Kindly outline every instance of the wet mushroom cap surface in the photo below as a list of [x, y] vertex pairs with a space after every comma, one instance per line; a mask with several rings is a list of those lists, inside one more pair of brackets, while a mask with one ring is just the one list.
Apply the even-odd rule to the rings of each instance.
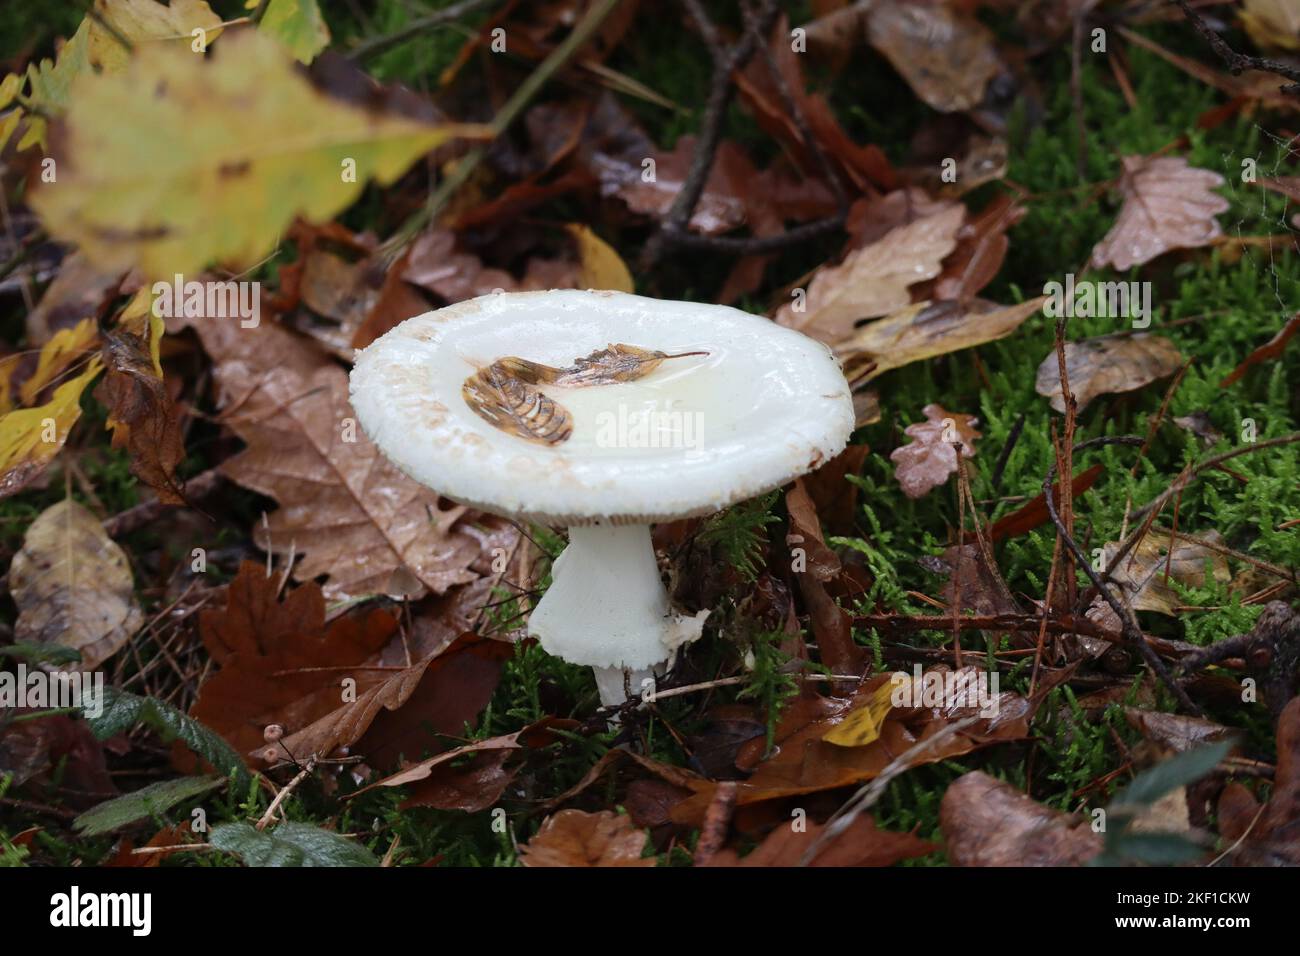
[[[358, 353], [350, 379], [351, 403], [366, 434], [410, 477], [465, 505], [552, 525], [644, 523], [709, 513], [763, 493], [817, 467], [843, 449], [855, 423], [850, 392], [837, 361], [825, 345], [761, 317], [723, 306], [659, 300], [613, 292], [560, 290], [483, 296], [406, 320]], [[596, 354], [616, 345], [668, 356], [602, 376]], [[575, 375], [585, 357], [598, 364]]]

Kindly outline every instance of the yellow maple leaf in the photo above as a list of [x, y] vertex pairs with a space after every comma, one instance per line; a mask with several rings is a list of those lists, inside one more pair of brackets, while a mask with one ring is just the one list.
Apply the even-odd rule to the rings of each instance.
[[316, 222], [329, 220], [357, 197], [368, 178], [390, 184], [417, 158], [455, 135], [477, 132], [482, 128], [432, 124], [332, 100], [306, 80], [277, 42], [250, 31], [225, 38], [212, 57], [203, 58], [170, 44], [144, 47], [121, 74], [87, 75], [77, 79], [57, 151], [58, 181], [34, 190], [31, 202], [52, 236], [78, 245], [94, 264], [109, 271], [140, 267], [149, 279], [194, 273], [213, 261], [244, 268], [276, 246], [281, 233], [297, 215]]

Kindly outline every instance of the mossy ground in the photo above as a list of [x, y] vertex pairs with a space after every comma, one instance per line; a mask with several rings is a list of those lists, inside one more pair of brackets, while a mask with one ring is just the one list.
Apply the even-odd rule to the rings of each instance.
[[[1242, 114], [1211, 130], [1198, 129], [1197, 120], [1224, 97], [1145, 50], [1129, 46], [1125, 54], [1138, 105], [1127, 106], [1103, 57], [1085, 54], [1082, 80], [1088, 132], [1085, 182], [1076, 175], [1076, 137], [1067, 52], [1059, 47], [1031, 63], [1044, 110], [1038, 123], [1014, 122], [1009, 180], [1025, 190], [1029, 215], [1011, 231], [1007, 263], [984, 296], [1008, 304], [1037, 294], [1045, 281], [1084, 271], [1090, 251], [1114, 221], [1117, 204], [1104, 188], [1126, 154], [1151, 154], [1185, 137], [1177, 151], [1193, 165], [1221, 172], [1231, 209], [1220, 218], [1227, 232], [1248, 235], [1286, 232], [1284, 199], [1241, 182], [1242, 159], [1254, 158], [1262, 174], [1291, 173], [1289, 147], [1268, 132], [1277, 116]], [[1153, 444], [1132, 478], [1133, 450], [1113, 447], [1091, 452], [1077, 465], [1104, 464], [1103, 478], [1075, 502], [1077, 519], [1095, 546], [1118, 538], [1127, 500], [1142, 504], [1159, 494], [1186, 463], [1209, 452], [1196, 437], [1170, 424], [1173, 417], [1204, 411], [1223, 436], [1217, 451], [1237, 445], [1246, 420], [1253, 420], [1260, 440], [1294, 431], [1300, 421], [1300, 347], [1224, 389], [1217, 384], [1248, 352], [1268, 339], [1300, 304], [1300, 256], [1229, 245], [1161, 259], [1140, 271], [1154, 285], [1152, 332], [1168, 335], [1192, 361]], [[884, 419], [856, 436], [873, 448], [862, 476], [861, 540], [879, 582], [873, 596], [891, 610], [928, 613], [905, 592], [935, 593], [940, 584], [916, 559], [942, 552], [959, 519], [950, 487], [913, 502], [901, 493], [887, 455], [928, 402], [979, 416], [981, 433], [971, 490], [978, 501], [1036, 494], [1053, 457], [1050, 435], [1054, 414], [1034, 388], [1036, 366], [1053, 350], [1053, 323], [1040, 314], [1004, 341], [892, 371], [885, 379]], [[1138, 741], [1115, 707], [1099, 723], [1078, 719], [1068, 690], [1058, 690], [1043, 711], [1029, 780], [1025, 748], [1008, 757], [995, 750], [909, 772], [892, 784], [874, 811], [881, 825], [938, 839], [938, 804], [949, 781], [975, 766], [1004, 777], [1050, 805], [1072, 811], [1104, 803], [1104, 792], [1074, 795], [1124, 762], [1114, 740]], [[1183, 492], [1179, 528], [1193, 534], [1216, 530], [1237, 550], [1289, 568], [1300, 563], [1296, 533], [1275, 530], [1300, 515], [1300, 445], [1235, 458], [1232, 468], [1249, 481], [1212, 471]], [[338, 815], [339, 830], [362, 833], [381, 855], [397, 836], [409, 862], [438, 858], [442, 865], [511, 865], [516, 855], [509, 835], [493, 831], [491, 815], [398, 809], [401, 793], [378, 790], [343, 805], [309, 784], [286, 803], [291, 818], [319, 822]], [[704, 50], [673, 16], [644, 16], [610, 64], [686, 108], [676, 112], [640, 102], [631, 105], [656, 142], [666, 147], [697, 128], [708, 75]], [[877, 142], [896, 160], [928, 111], [880, 59], [862, 54], [836, 78], [809, 71], [858, 142]], [[513, 660], [473, 737], [510, 733], [550, 712], [544, 701], [565, 698], [589, 714], [595, 694], [589, 675], [529, 647]], [[577, 782], [609, 744], [608, 738], [570, 735], [529, 782], [527, 798], [503, 801], [516, 839], [524, 841], [542, 819], [531, 807]], [[1153, 631], [1204, 644], [1249, 628], [1260, 607], [1243, 607], [1224, 584], [1184, 592], [1184, 604], [1213, 609], [1174, 617], [1142, 616]], [[382, 55], [367, 65], [378, 77], [432, 90], [462, 39], [447, 28]], [[1130, 394], [1098, 397], [1079, 417], [1077, 440], [1104, 435], [1145, 434], [1164, 397], [1164, 381]], [[1055, 537], [1047, 527], [1000, 544], [997, 560], [1012, 592], [1040, 598], [1045, 589]], [[731, 264], [721, 256], [672, 261], [642, 287], [660, 296], [709, 298]], [[83, 459], [85, 474], [108, 514], [136, 502], [124, 459], [95, 439], [96, 453]], [[366, 25], [356, 22], [352, 3], [323, 3], [336, 39], [393, 30], [409, 15], [399, 0], [380, 0]], [[0, 535], [11, 550], [29, 519], [65, 492], [59, 486], [0, 503]], [[0, 52], [12, 54], [34, 33], [66, 32], [77, 16], [50, 17], [62, 4], [42, 4], [41, 23], [10, 19], [0, 30]], [[773, 284], [789, 281], [835, 254], [837, 239], [788, 251], [768, 271]], [[1243, 707], [1211, 716], [1249, 731], [1249, 749], [1268, 760], [1274, 742], [1260, 707]], [[46, 859], [96, 861], [109, 851], [110, 840], [66, 841], [43, 833], [39, 851]], [[742, 110], [731, 110], [727, 133], [764, 161], [776, 152]], [[1200, 40], [1180, 24], [1141, 29], [1176, 52], [1202, 58]], [[689, 697], [661, 703], [664, 716], [680, 734], [698, 729], [702, 717]], [[674, 737], [651, 721], [650, 754], [671, 764], [685, 761]], [[991, 484], [994, 462], [1018, 417], [1026, 422], [997, 489]], [[233, 795], [209, 820], [245, 817], [266, 805], [259, 792], [242, 805]], [[1116, 319], [1080, 318], [1070, 321], [1071, 338], [1118, 331]], [[1003, 686], [1024, 690], [1029, 677], [1024, 665], [1004, 675]], [[1006, 185], [990, 184], [965, 199], [975, 209]], [[173, 861], [207, 866], [230, 861], [199, 854]], [[1010, 501], [988, 507], [983, 516], [993, 520], [1017, 506]], [[629, 236], [619, 250], [630, 263], [638, 253]], [[92, 411], [80, 426], [84, 436], [100, 423]], [[4, 317], [5, 328], [21, 327], [21, 312]], [[723, 702], [744, 689], [722, 689], [713, 698]], [[258, 514], [257, 499], [248, 496], [247, 512]], [[939, 852], [919, 863], [943, 863]], [[365, 200], [349, 216], [364, 215]]]

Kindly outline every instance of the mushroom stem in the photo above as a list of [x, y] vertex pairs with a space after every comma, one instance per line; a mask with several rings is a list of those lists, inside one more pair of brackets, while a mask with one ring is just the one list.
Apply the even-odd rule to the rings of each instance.
[[648, 524], [610, 526], [578, 526], [569, 528], [570, 543], [552, 566], [552, 583], [530, 617], [529, 630], [546, 651], [569, 662], [594, 667], [602, 705], [616, 706], [625, 702], [624, 671], [633, 696], [642, 693], [642, 681], [665, 669], [675, 655], [676, 649], [700, 636], [707, 610], [689, 618], [677, 615], [672, 610], [658, 570]]

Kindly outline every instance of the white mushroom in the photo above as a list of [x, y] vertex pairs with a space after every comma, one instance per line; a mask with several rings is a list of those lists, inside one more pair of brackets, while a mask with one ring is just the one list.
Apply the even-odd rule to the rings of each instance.
[[382, 452], [409, 476], [454, 500], [494, 513], [569, 529], [569, 545], [553, 564], [553, 583], [530, 616], [529, 631], [551, 655], [594, 668], [602, 704], [620, 704], [671, 663], [678, 648], [700, 636], [706, 612], [686, 617], [672, 611], [649, 536], [651, 523], [707, 514], [781, 486], [842, 450], [855, 422], [848, 385], [827, 346], [756, 316], [722, 306], [659, 300], [612, 292], [560, 290], [483, 296], [407, 320], [358, 353], [351, 377], [351, 399], [360, 424]]

